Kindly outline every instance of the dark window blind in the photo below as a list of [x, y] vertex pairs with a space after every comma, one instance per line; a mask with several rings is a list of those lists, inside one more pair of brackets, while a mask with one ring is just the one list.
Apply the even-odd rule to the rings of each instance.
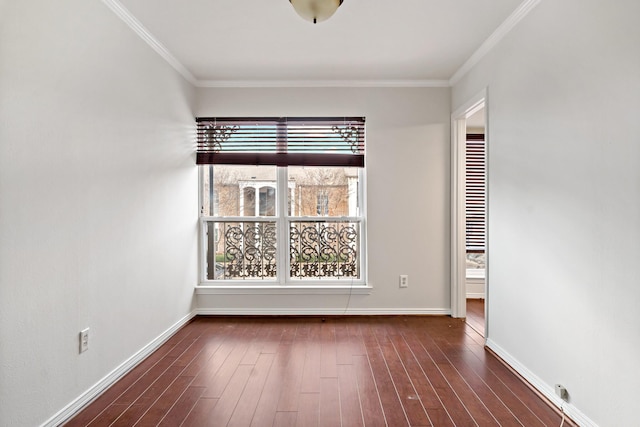
[[365, 119], [360, 117], [320, 117], [244, 118], [202, 118], [196, 118], [197, 126], [197, 164], [278, 165], [364, 167], [365, 141]]
[[467, 134], [466, 143], [466, 248], [467, 252], [476, 252], [481, 253], [485, 251], [485, 243], [486, 229], [485, 225], [486, 217], [486, 197], [485, 190], [486, 186], [485, 167], [485, 139], [483, 134]]

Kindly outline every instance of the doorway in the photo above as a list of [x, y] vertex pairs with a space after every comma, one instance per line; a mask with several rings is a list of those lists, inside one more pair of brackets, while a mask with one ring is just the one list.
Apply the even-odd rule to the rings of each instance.
[[486, 161], [485, 126], [485, 105], [466, 118], [465, 171], [465, 237], [466, 259], [466, 273], [465, 275], [467, 324], [483, 336], [485, 327], [484, 314], [486, 258], [485, 254], [486, 226]]
[[488, 281], [486, 233], [487, 196], [486, 179], [487, 115], [486, 90], [484, 90], [452, 114], [452, 235], [451, 270], [452, 284], [451, 289], [452, 317], [467, 318], [467, 323], [486, 338], [488, 331], [487, 307], [488, 303]]

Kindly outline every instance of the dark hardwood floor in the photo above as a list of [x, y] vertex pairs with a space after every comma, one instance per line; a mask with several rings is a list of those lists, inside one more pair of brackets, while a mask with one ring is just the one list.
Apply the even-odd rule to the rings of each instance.
[[485, 336], [485, 299], [467, 299], [467, 315], [466, 320], [467, 324], [473, 328], [477, 332], [481, 335]]
[[543, 426], [560, 426], [561, 417], [483, 346], [483, 338], [461, 319], [431, 316], [358, 316], [354, 317], [285, 317], [198, 317], [178, 332], [154, 353], [68, 422], [66, 426], [329, 426]]

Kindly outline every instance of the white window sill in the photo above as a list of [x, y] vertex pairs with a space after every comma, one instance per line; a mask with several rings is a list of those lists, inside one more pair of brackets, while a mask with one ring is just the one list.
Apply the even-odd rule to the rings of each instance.
[[315, 285], [289, 285], [285, 286], [269, 285], [252, 286], [242, 285], [201, 285], [195, 287], [195, 293], [207, 295], [366, 295], [371, 294], [373, 288], [371, 286], [359, 285], [313, 286]]

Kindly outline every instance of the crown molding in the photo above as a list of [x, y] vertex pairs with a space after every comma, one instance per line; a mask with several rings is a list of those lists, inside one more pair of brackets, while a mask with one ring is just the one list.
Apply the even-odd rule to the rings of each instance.
[[453, 75], [449, 80], [449, 86], [453, 86], [481, 60], [486, 55], [532, 10], [539, 4], [541, 0], [525, 0], [481, 45], [457, 71]]
[[430, 87], [450, 87], [449, 80], [198, 80], [195, 86], [206, 88], [359, 88], [407, 88]]
[[190, 71], [170, 53], [168, 49], [153, 36], [118, 0], [101, 0], [108, 7], [123, 21], [144, 41], [177, 71], [181, 75], [189, 82], [194, 85], [198, 86], [198, 81]]

